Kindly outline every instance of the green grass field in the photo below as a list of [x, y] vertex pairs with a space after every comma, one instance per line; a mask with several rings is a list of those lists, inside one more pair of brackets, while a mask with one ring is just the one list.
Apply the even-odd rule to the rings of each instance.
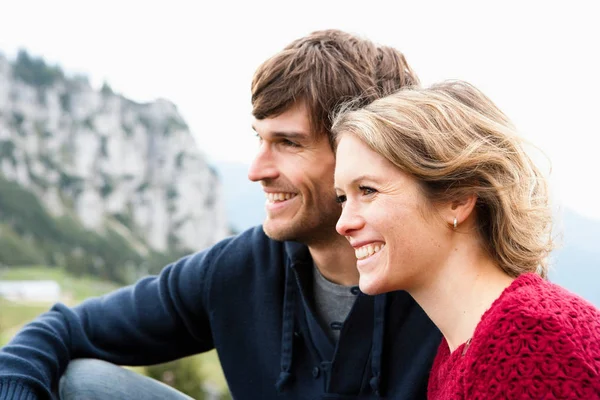
[[[76, 278], [66, 273], [61, 268], [49, 268], [37, 267], [24, 267], [5, 269], [0, 269], [0, 280], [54, 280], [61, 286], [61, 302], [73, 306], [90, 297], [101, 295], [119, 287], [112, 283], [99, 281], [89, 277]], [[50, 308], [51, 304], [14, 303], [0, 298], [0, 346], [4, 346], [22, 326]], [[226, 391], [227, 387], [216, 352], [212, 351], [195, 356], [200, 364], [201, 372], [207, 382]], [[135, 368], [143, 374], [143, 369]]]

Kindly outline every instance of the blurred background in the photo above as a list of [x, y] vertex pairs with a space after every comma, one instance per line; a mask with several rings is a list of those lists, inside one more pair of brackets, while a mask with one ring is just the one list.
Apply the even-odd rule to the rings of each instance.
[[[425, 85], [445, 79], [464, 79], [476, 85], [501, 107], [533, 145], [530, 152], [550, 178], [556, 219], [555, 234], [560, 247], [552, 255], [551, 279], [600, 307], [600, 211], [596, 181], [598, 173], [600, 62], [597, 49], [600, 26], [596, 23], [593, 2], [509, 1], [498, 3], [470, 1], [368, 2], [307, 0], [295, 3], [268, 1], [241, 2], [145, 1], [2, 1], [0, 20], [0, 344], [4, 344], [25, 323], [57, 301], [73, 304], [136, 280], [139, 276], [155, 272], [184, 254], [204, 248], [220, 239], [262, 222], [264, 199], [260, 186], [247, 180], [246, 174], [257, 144], [251, 125], [250, 81], [259, 64], [295, 39], [319, 29], [338, 28], [402, 50]], [[226, 398], [228, 394], [216, 354], [212, 353], [142, 370], [198, 398]]]

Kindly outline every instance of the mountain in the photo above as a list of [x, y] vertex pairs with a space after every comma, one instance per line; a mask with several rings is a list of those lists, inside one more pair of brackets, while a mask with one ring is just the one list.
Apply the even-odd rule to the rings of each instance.
[[230, 226], [234, 231], [239, 232], [243, 231], [253, 226], [261, 225], [266, 215], [264, 206], [266, 199], [260, 184], [249, 180], [247, 176], [249, 165], [243, 163], [227, 162], [221, 162], [217, 161], [214, 165], [222, 183], [226, 213], [228, 217]]
[[[186, 124], [173, 103], [162, 99], [142, 105], [113, 92], [105, 83], [101, 90], [93, 89], [85, 77], [68, 77], [57, 67], [46, 65], [44, 61], [21, 51], [13, 62], [0, 54], [0, 245], [4, 245], [0, 262], [11, 265], [17, 249], [27, 258], [52, 265], [71, 257], [85, 258], [88, 263], [103, 268], [112, 262], [137, 263], [150, 254], [178, 254], [203, 248], [224, 237], [228, 232], [219, 179], [198, 148]], [[126, 258], [116, 259], [110, 254], [119, 252], [131, 254]]]
[[[559, 246], [553, 253], [551, 258], [550, 279], [600, 307], [600, 247], [598, 241], [600, 237], [600, 221], [584, 217], [566, 208], [556, 216], [556, 228]], [[242, 231], [252, 226], [261, 224], [265, 216], [264, 206], [265, 198], [259, 184], [249, 181], [247, 177], [248, 165], [240, 163], [217, 162], [215, 165], [223, 183], [223, 191], [228, 216], [230, 217], [230, 224], [238, 231]]]
[[600, 221], [584, 217], [569, 209], [565, 209], [557, 219], [558, 245], [551, 258], [550, 278], [570, 290], [582, 296], [600, 308], [600, 248], [598, 241], [600, 237]]

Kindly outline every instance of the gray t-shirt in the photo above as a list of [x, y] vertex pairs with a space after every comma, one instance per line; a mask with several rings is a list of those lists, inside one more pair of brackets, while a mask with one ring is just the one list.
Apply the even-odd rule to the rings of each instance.
[[317, 317], [322, 326], [331, 338], [336, 342], [339, 338], [341, 328], [351, 309], [357, 297], [359, 291], [357, 286], [345, 286], [333, 283], [327, 280], [313, 264], [313, 288]]

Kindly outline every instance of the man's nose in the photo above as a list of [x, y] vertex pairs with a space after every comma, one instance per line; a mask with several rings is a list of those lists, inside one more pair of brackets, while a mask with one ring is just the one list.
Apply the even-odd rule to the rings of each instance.
[[274, 179], [278, 177], [279, 173], [271, 150], [268, 142], [263, 141], [260, 145], [258, 152], [251, 164], [248, 173], [248, 178], [252, 181], [256, 182], [264, 180]]

